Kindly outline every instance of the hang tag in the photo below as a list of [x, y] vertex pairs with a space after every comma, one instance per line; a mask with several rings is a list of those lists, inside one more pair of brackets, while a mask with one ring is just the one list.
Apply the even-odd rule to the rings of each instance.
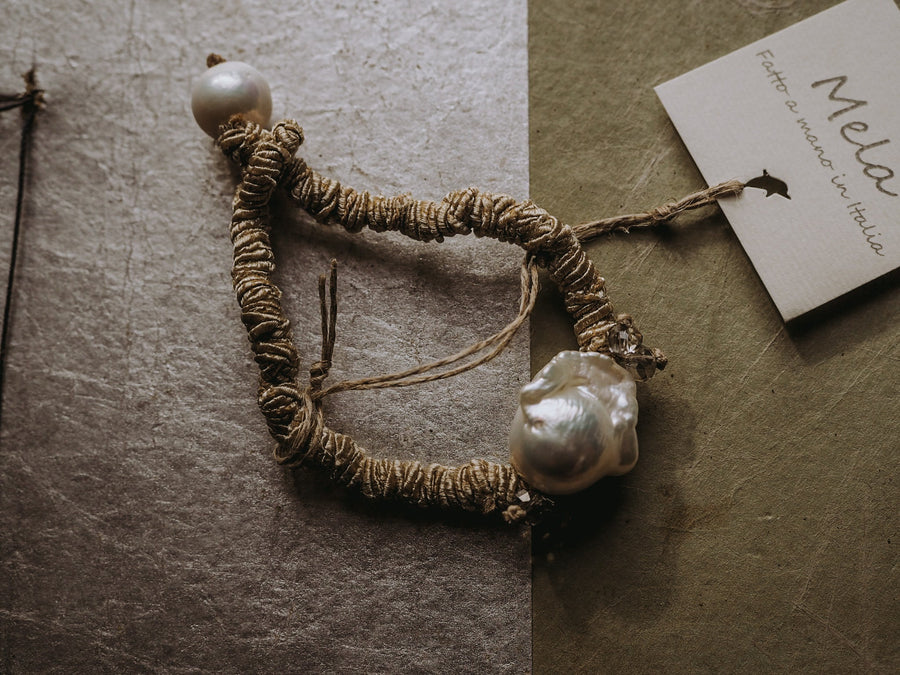
[[657, 87], [656, 92], [709, 185], [736, 178], [748, 183], [742, 194], [719, 203], [783, 318], [789, 321], [900, 266], [900, 11], [892, 0], [850, 0]]

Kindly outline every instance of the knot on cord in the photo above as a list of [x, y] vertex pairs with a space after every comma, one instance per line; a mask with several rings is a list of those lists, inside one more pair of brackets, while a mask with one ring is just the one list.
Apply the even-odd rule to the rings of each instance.
[[[322, 338], [320, 359], [312, 364], [309, 369], [310, 380], [308, 386], [302, 391], [294, 390], [297, 394], [290, 412], [290, 419], [284, 433], [279, 435], [273, 431], [273, 435], [279, 443], [275, 450], [275, 458], [281, 465], [298, 466], [311, 454], [315, 454], [321, 448], [322, 434], [326, 427], [321, 409], [321, 401], [328, 392], [322, 392], [322, 385], [327, 378], [331, 367], [336, 334], [335, 329], [337, 314], [336, 282], [337, 268], [337, 260], [332, 260], [328, 282], [329, 292], [326, 297], [326, 275], [319, 276], [319, 293], [322, 324]], [[272, 414], [277, 411], [267, 410], [261, 400], [260, 405], [271, 426]]]
[[274, 140], [287, 154], [286, 160], [294, 155], [305, 140], [302, 128], [295, 120], [285, 120], [276, 124], [271, 131]]
[[650, 220], [654, 223], [661, 223], [669, 220], [678, 213], [673, 204], [665, 204], [654, 208], [647, 212]]
[[276, 461], [283, 466], [294, 467], [301, 465], [308, 456], [317, 454], [321, 447], [323, 434], [325, 427], [320, 401], [313, 398], [309, 388], [301, 393], [296, 411], [288, 432], [284, 440], [280, 440], [273, 453]]
[[[245, 120], [241, 115], [233, 115], [221, 128], [216, 142], [226, 156], [236, 163], [246, 167], [254, 156], [273, 161], [280, 159], [280, 164], [287, 164], [305, 140], [302, 129], [296, 121], [286, 120], [277, 123], [271, 131], [264, 129], [257, 123]], [[276, 158], [273, 153], [281, 156]]]

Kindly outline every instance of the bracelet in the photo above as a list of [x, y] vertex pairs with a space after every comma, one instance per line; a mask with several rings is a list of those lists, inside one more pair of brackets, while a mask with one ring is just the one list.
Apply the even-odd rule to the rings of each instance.
[[[635, 381], [645, 381], [667, 364], [661, 351], [646, 346], [630, 315], [614, 313], [600, 274], [580, 243], [602, 234], [659, 224], [681, 213], [739, 193], [745, 185], [737, 180], [723, 183], [648, 212], [568, 226], [532, 202], [470, 188], [452, 192], [439, 202], [416, 200], [405, 195], [386, 197], [354, 190], [318, 173], [295, 155], [304, 139], [301, 127], [292, 120], [280, 121], [267, 131], [272, 105], [268, 83], [253, 67], [212, 54], [192, 93], [192, 110], [199, 125], [242, 170], [235, 194], [230, 232], [234, 250], [232, 281], [259, 372], [258, 403], [276, 444], [275, 461], [287, 467], [306, 466], [321, 469], [336, 482], [373, 499], [400, 501], [420, 506], [499, 514], [508, 522], [533, 522], [554, 503], [552, 497], [582, 490], [606, 475], [619, 475], [633, 468], [638, 456]], [[300, 358], [272, 276], [276, 262], [269, 238], [269, 202], [277, 187], [321, 224], [338, 225], [353, 233], [368, 228], [377, 232], [396, 231], [424, 243], [466, 233], [519, 245], [526, 252], [521, 271], [521, 300], [516, 318], [502, 330], [456, 354], [410, 370], [325, 386], [333, 353], [337, 312], [337, 262], [332, 261], [329, 278], [318, 281], [323, 334], [320, 358], [309, 367], [307, 384], [300, 383]], [[566, 309], [573, 319], [579, 350], [558, 353], [522, 390], [510, 434], [510, 463], [501, 464], [477, 458], [459, 467], [375, 458], [346, 435], [331, 430], [324, 421], [322, 400], [337, 391], [406, 386], [450, 377], [489, 361], [502, 351], [533, 310], [538, 288], [538, 267], [546, 270], [562, 292]]]

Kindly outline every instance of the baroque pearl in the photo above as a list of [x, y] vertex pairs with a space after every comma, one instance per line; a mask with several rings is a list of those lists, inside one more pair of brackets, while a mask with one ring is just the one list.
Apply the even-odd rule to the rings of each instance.
[[254, 68], [246, 63], [235, 61], [225, 61], [207, 69], [195, 84], [192, 90], [192, 111], [195, 119], [204, 132], [216, 139], [219, 134], [219, 127], [233, 115], [240, 114], [247, 120], [267, 127], [271, 116], [272, 104], [270, 88], [263, 76]]
[[509, 440], [512, 465], [525, 480], [539, 490], [554, 495], [570, 494], [586, 488], [605, 475], [622, 475], [634, 466], [638, 457], [636, 427], [638, 410], [633, 377], [609, 356], [593, 352], [564, 351], [557, 354], [520, 392], [520, 403], [512, 424]]

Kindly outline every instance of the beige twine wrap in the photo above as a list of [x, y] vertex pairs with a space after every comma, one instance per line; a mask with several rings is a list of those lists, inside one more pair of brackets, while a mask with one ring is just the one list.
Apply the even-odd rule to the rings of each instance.
[[[258, 402], [277, 445], [274, 458], [287, 467], [306, 465], [324, 470], [336, 482], [371, 498], [485, 513], [500, 512], [508, 522], [534, 518], [551, 500], [524, 483], [511, 466], [478, 459], [458, 467], [374, 458], [347, 436], [331, 430], [324, 422], [320, 401], [330, 393], [354, 389], [400, 386], [451, 376], [485, 362], [501, 351], [530, 314], [537, 291], [537, 266], [545, 268], [562, 291], [567, 311], [573, 316], [579, 349], [607, 353], [640, 380], [646, 380], [667, 363], [661, 351], [645, 347], [629, 315], [615, 315], [605, 289], [605, 282], [583, 250], [579, 241], [605, 233], [660, 223], [685, 210], [713, 203], [717, 198], [738, 193], [744, 185], [734, 180], [644, 214], [620, 217], [569, 227], [533, 203], [470, 188], [450, 193], [440, 202], [416, 200], [407, 196], [383, 197], [353, 190], [310, 169], [302, 159], [294, 157], [304, 138], [296, 121], [281, 121], [270, 131], [236, 117], [222, 127], [217, 143], [225, 154], [242, 167], [242, 176], [234, 197], [231, 236], [234, 248], [233, 285], [260, 373]], [[332, 263], [329, 298], [324, 277], [320, 281], [323, 341], [321, 358], [309, 368], [309, 384], [299, 383], [300, 358], [272, 276], [276, 265], [269, 238], [268, 203], [279, 185], [298, 205], [321, 223], [339, 225], [352, 233], [368, 228], [377, 232], [396, 231], [419, 241], [442, 241], [445, 237], [470, 233], [516, 244], [527, 252], [522, 269], [522, 299], [516, 319], [500, 332], [453, 356], [406, 372], [340, 383], [324, 389], [334, 347], [336, 311], [336, 266]], [[441, 372], [437, 370], [489, 349], [475, 359]]]

